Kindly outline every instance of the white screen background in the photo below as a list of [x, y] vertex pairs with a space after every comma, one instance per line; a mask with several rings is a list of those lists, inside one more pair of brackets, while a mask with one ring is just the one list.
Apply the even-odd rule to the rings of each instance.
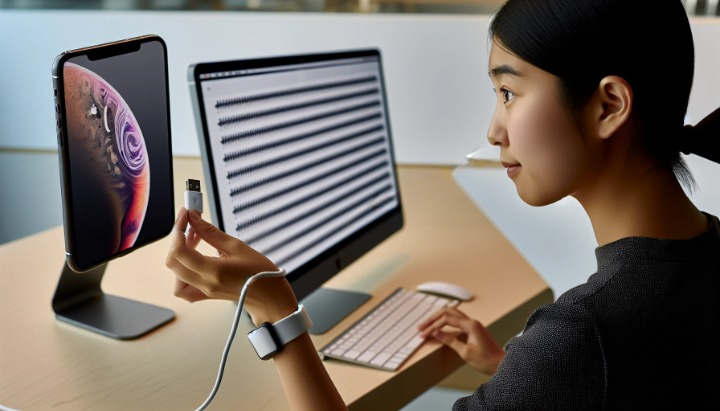
[[236, 236], [267, 256], [289, 273], [398, 205], [398, 196], [389, 140], [389, 134], [379, 60], [355, 59], [275, 68], [271, 70], [255, 69], [234, 77], [205, 80], [202, 85], [203, 101], [211, 143], [210, 150], [215, 168], [220, 213], [226, 232]]

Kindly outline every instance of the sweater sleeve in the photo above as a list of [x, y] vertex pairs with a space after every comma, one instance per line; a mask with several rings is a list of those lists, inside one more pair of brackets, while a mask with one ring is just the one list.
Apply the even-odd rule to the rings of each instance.
[[535, 311], [530, 318], [522, 335], [512, 339], [506, 346], [506, 355], [494, 376], [469, 396], [461, 398], [454, 404], [453, 411], [469, 410], [593, 410], [602, 408], [605, 388], [605, 368], [601, 341], [592, 320], [583, 310], [582, 306], [570, 305], [559, 306], [555, 303], [544, 306]]

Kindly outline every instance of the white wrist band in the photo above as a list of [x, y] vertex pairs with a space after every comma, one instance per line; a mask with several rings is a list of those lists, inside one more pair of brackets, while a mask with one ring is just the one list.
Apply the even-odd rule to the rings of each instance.
[[300, 304], [297, 310], [288, 316], [272, 324], [268, 322], [262, 324], [258, 327], [248, 333], [248, 337], [258, 355], [263, 361], [271, 358], [282, 350], [285, 345], [307, 331], [312, 325], [312, 321], [304, 306]]

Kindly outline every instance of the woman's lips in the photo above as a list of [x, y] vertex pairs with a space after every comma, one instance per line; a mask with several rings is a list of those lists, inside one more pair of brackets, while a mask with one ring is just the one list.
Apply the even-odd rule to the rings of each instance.
[[519, 172], [520, 168], [521, 167], [519, 163], [513, 163], [509, 162], [501, 161], [501, 164], [506, 168], [508, 177], [512, 178], [515, 175]]

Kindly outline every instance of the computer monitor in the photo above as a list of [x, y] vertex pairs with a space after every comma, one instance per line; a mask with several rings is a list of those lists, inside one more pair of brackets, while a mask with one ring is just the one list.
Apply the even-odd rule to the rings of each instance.
[[188, 76], [200, 145], [212, 220], [221, 229], [247, 243], [287, 271], [287, 276], [297, 296], [307, 308], [315, 323], [310, 333], [322, 334], [371, 296], [367, 293], [321, 287], [326, 281], [403, 227], [402, 205], [397, 179], [380, 50], [364, 49], [308, 54], [197, 63], [190, 66]]
[[175, 213], [170, 133], [166, 46], [163, 40], [154, 34], [64, 52], [57, 56], [52, 68], [62, 195], [66, 260], [51, 305], [59, 320], [118, 339], [134, 339], [175, 318], [172, 310], [102, 292], [101, 283], [107, 264], [111, 261], [166, 236], [172, 228]]

